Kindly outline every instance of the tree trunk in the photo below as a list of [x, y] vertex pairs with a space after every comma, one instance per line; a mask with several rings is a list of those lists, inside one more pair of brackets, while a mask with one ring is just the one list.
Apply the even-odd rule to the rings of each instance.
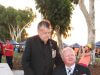
[[89, 12], [91, 23], [91, 32], [90, 36], [91, 34], [90, 38], [92, 39], [88, 39], [88, 43], [89, 42], [93, 44], [93, 47], [92, 54], [93, 52], [92, 57], [92, 62], [94, 65], [95, 61], [95, 13], [94, 4], [94, 0], [89, 0]]
[[56, 32], [58, 43], [59, 51], [60, 53], [63, 48], [62, 39], [61, 40], [61, 35], [58, 28], [57, 30], [56, 28]]
[[95, 52], [94, 48], [95, 50], [95, 44], [94, 46], [95, 42], [95, 27], [94, 20], [95, 18], [94, 13], [95, 15], [94, 8], [94, 0], [89, 0], [89, 14], [88, 12], [85, 5], [84, 4], [84, 0], [79, 0], [79, 5], [82, 12], [86, 20], [87, 25], [88, 29], [88, 43], [92, 44], [92, 64], [94, 64], [95, 60]]

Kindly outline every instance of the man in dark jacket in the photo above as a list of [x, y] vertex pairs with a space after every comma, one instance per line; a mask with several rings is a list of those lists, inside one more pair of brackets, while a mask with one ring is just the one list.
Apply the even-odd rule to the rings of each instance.
[[60, 66], [55, 69], [54, 68], [53, 75], [91, 75], [90, 70], [86, 67], [76, 64], [75, 65], [76, 59], [75, 53], [72, 48], [68, 47], [67, 47], [63, 49], [61, 55], [65, 65]]
[[60, 58], [60, 56], [58, 50], [57, 44], [54, 40], [50, 39], [51, 35], [51, 26], [49, 21], [45, 20], [41, 21], [38, 25], [38, 35], [28, 38], [26, 44], [25, 50], [22, 58], [22, 64], [24, 71], [24, 75], [51, 75], [54, 67], [54, 63], [56, 66], [61, 64], [62, 62]]

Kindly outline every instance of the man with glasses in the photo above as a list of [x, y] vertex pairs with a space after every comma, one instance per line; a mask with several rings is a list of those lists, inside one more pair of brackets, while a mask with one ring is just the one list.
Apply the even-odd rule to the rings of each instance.
[[28, 38], [26, 44], [25, 50], [22, 58], [22, 63], [24, 71], [24, 75], [51, 75], [54, 67], [55, 64], [56, 66], [62, 63], [61, 58], [60, 60], [60, 56], [58, 50], [57, 43], [53, 40], [51, 38], [51, 25], [49, 21], [48, 20], [45, 20], [41, 21], [38, 25], [38, 35]]

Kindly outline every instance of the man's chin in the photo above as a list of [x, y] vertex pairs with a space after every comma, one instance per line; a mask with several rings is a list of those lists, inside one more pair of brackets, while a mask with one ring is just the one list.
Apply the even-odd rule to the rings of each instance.
[[48, 40], [44, 40], [44, 41], [46, 44]]
[[47, 39], [43, 40], [46, 42], [49, 40]]

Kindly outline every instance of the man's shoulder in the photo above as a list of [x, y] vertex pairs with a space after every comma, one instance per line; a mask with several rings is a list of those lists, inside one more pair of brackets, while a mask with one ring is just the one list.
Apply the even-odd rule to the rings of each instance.
[[77, 64], [75, 68], [75, 72], [79, 72], [81, 74], [91, 75], [91, 73], [88, 67], [85, 67], [81, 65]]
[[53, 70], [58, 71], [66, 69], [65, 68], [64, 64], [58, 66]]
[[56, 42], [55, 40], [51, 39], [50, 38], [51, 41]]
[[54, 69], [53, 74], [54, 75], [64, 75], [62, 74], [66, 73], [65, 66], [63, 65], [59, 65], [61, 66], [58, 66]]
[[79, 64], [76, 64], [76, 67], [81, 68], [88, 68], [86, 67], [85, 67]]
[[28, 38], [27, 39], [27, 40], [31, 40], [30, 41], [38, 39], [38, 35], [34, 35], [36, 36], [32, 36]]
[[79, 70], [84, 70], [82, 71], [89, 70], [89, 68], [87, 67], [81, 66], [83, 65], [76, 64], [76, 68]]
[[51, 39], [48, 40], [50, 41], [54, 44], [57, 43], [55, 40]]

